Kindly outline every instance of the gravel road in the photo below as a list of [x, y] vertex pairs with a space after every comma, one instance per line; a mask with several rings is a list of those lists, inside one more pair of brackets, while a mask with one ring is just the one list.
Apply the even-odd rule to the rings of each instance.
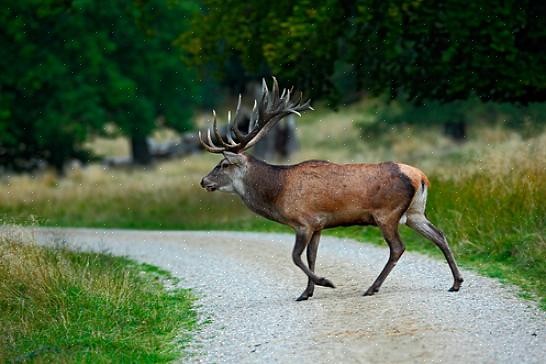
[[35, 238], [42, 243], [65, 239], [71, 245], [85, 249], [106, 250], [117, 255], [123, 255], [167, 269], [183, 279], [182, 285], [193, 288], [199, 297], [200, 311], [203, 319], [211, 318], [190, 346], [190, 361], [210, 363], [253, 363], [257, 362], [306, 363], [416, 363], [431, 362], [454, 363], [546, 363], [546, 315], [532, 303], [519, 299], [515, 290], [467, 271], [463, 273], [466, 281], [459, 293], [447, 292], [452, 280], [447, 264], [419, 254], [406, 252], [377, 295], [365, 298], [361, 295], [380, 271], [388, 256], [388, 249], [343, 239], [322, 236], [317, 261], [317, 273], [334, 281], [336, 289], [317, 287], [313, 298], [303, 302], [294, 302], [306, 285], [306, 276], [293, 265], [290, 255], [294, 237], [283, 234], [216, 232], [161, 232], [116, 230], [66, 229], [36, 229]]

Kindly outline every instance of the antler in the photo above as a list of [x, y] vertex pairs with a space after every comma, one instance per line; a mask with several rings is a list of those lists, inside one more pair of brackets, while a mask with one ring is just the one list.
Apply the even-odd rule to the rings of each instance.
[[279, 88], [277, 80], [273, 76], [273, 84], [271, 94], [264, 79], [262, 83], [262, 96], [259, 103], [255, 100], [251, 114], [249, 124], [248, 131], [245, 135], [238, 127], [238, 119], [241, 103], [241, 95], [239, 95], [237, 106], [233, 120], [231, 118], [231, 112], [228, 112], [226, 135], [227, 141], [223, 138], [217, 126], [216, 112], [213, 109], [213, 131], [217, 141], [221, 146], [215, 145], [212, 140], [211, 129], [207, 129], [206, 141], [203, 140], [201, 132], [199, 130], [199, 139], [203, 147], [208, 151], [212, 153], [220, 153], [227, 151], [238, 153], [243, 151], [253, 146], [262, 138], [282, 119], [290, 114], [295, 114], [301, 116], [300, 112], [307, 110], [314, 110], [310, 105], [310, 99], [302, 103], [303, 95], [301, 92], [297, 100], [290, 100], [292, 91], [284, 88], [279, 96]]

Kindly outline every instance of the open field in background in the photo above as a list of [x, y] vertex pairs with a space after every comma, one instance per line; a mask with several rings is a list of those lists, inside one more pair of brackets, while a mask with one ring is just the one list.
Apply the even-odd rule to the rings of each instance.
[[[514, 130], [480, 121], [470, 126], [468, 140], [464, 143], [453, 142], [434, 127], [423, 129], [396, 126], [378, 136], [363, 138], [360, 125], [376, 122], [378, 113], [377, 100], [358, 103], [335, 113], [318, 107], [319, 111], [307, 113], [298, 121], [301, 149], [289, 162], [294, 163], [308, 159], [327, 159], [337, 162], [373, 162], [393, 160], [415, 165], [424, 171], [432, 181], [427, 214], [435, 224], [445, 231], [456, 256], [460, 261], [485, 273], [521, 285], [529, 293], [537, 294], [546, 309], [546, 150], [546, 132], [525, 139]], [[220, 158], [216, 155], [202, 154], [160, 164], [151, 170], [109, 170], [97, 165], [70, 170], [65, 178], [60, 179], [51, 173], [34, 176], [4, 177], [0, 191], [0, 212], [3, 219], [18, 223], [36, 222], [43, 225], [135, 228], [144, 229], [244, 229], [287, 231], [281, 226], [255, 216], [241, 205], [237, 197], [219, 193], [208, 193], [199, 187], [199, 181]], [[345, 228], [333, 230], [333, 234], [384, 244], [375, 228]], [[409, 229], [402, 228], [403, 236], [410, 249], [417, 249], [439, 255], [436, 247], [413, 234]], [[112, 141], [98, 140], [93, 145], [99, 150], [123, 154], [126, 150], [122, 140]]]
[[193, 297], [188, 289], [166, 289], [163, 283], [174, 279], [167, 273], [148, 265], [138, 264], [126, 259], [105, 254], [73, 252], [61, 247], [47, 248], [29, 244], [21, 244], [19, 234], [3, 230], [0, 239], [0, 340], [0, 362], [106, 363], [117, 362], [169, 362], [177, 358], [188, 338], [181, 330], [191, 330], [196, 324], [196, 314], [192, 309]]

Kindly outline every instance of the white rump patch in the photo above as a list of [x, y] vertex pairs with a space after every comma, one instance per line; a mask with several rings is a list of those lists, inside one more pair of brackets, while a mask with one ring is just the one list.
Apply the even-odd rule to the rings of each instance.
[[426, 221], [424, 214], [426, 206], [427, 196], [427, 187], [423, 186], [414, 196], [406, 212], [400, 219], [399, 224], [406, 224], [408, 220], [408, 215], [410, 220], [414, 223], [423, 219]]
[[407, 213], [411, 214], [415, 213], [424, 214], [426, 206], [427, 196], [427, 186], [422, 186], [425, 188], [420, 188], [413, 198], [408, 209]]

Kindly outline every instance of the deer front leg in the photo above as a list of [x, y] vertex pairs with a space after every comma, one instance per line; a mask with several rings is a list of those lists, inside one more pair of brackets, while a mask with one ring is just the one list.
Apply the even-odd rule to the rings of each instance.
[[[321, 232], [319, 231], [314, 232], [306, 250], [309, 269], [314, 273], [315, 271], [315, 264], [316, 258], [320, 237]], [[308, 298], [313, 296], [315, 284], [309, 277], [307, 287], [297, 300], [298, 301], [307, 300]]]
[[308, 245], [311, 240], [313, 235], [313, 231], [309, 229], [302, 229], [297, 232], [295, 245], [293, 249], [292, 256], [293, 261], [308, 277], [311, 282], [317, 285], [327, 287], [335, 288], [332, 282], [327, 279], [323, 277], [319, 277], [306, 266], [301, 259], [301, 255], [306, 246]]

